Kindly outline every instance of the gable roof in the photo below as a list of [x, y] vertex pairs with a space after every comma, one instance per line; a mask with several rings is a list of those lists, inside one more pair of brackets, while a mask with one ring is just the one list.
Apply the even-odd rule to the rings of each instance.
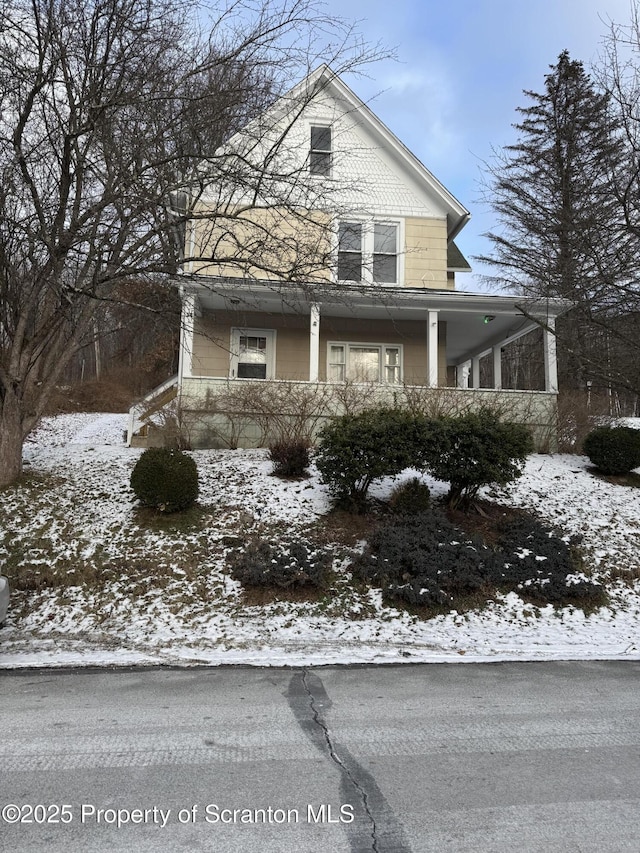
[[400, 162], [410, 173], [439, 197], [447, 210], [447, 223], [448, 239], [452, 240], [461, 230], [468, 221], [471, 215], [464, 205], [455, 198], [433, 174], [350, 88], [328, 65], [324, 64], [311, 73], [284, 97], [298, 97], [305, 92], [313, 96], [316, 92], [325, 91], [338, 96], [348, 103], [353, 110], [357, 111], [361, 121], [365, 122], [374, 136], [377, 136], [386, 147], [392, 150]]
[[255, 140], [276, 126], [285, 117], [293, 124], [302, 118], [307, 107], [320, 95], [328, 95], [337, 104], [342, 104], [346, 107], [345, 114], [358, 115], [358, 129], [363, 129], [373, 139], [378, 147], [391, 155], [395, 164], [414, 185], [418, 185], [428, 197], [437, 199], [438, 207], [446, 213], [448, 239], [452, 240], [470, 219], [470, 213], [350, 88], [326, 63], [316, 69], [286, 93], [282, 95], [260, 116], [232, 137], [225, 146], [231, 148], [244, 137]]

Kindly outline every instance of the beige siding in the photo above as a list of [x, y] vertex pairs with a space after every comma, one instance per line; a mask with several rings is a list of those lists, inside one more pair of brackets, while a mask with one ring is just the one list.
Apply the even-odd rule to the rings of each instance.
[[277, 328], [276, 365], [276, 374], [278, 378], [293, 380], [297, 379], [308, 380], [309, 376], [309, 318], [296, 318], [302, 327], [295, 328], [290, 321], [286, 326]]
[[[335, 259], [331, 253], [331, 221], [327, 214], [261, 209], [215, 217], [213, 221], [202, 218], [194, 221], [192, 239], [188, 239], [187, 253], [202, 259], [192, 263], [192, 272], [210, 275], [272, 279], [282, 278], [323, 282], [331, 278]], [[442, 219], [410, 217], [405, 220], [403, 253], [405, 286], [441, 289], [455, 289], [455, 279], [447, 273], [447, 242], [446, 221]]]
[[[229, 373], [231, 328], [276, 329], [276, 355], [275, 378], [283, 380], [307, 380], [309, 376], [309, 317], [297, 315], [268, 315], [256, 313], [244, 313], [240, 316], [229, 312], [216, 312], [215, 316], [205, 315], [197, 321], [194, 339], [193, 364], [193, 375], [207, 377], [227, 377]], [[427, 376], [426, 322], [358, 320], [351, 318], [336, 318], [323, 316], [320, 325], [320, 381], [326, 380], [327, 347], [328, 341], [399, 345], [403, 347], [404, 381], [410, 384], [425, 384]], [[447, 382], [445, 355], [445, 324], [439, 323], [439, 383], [444, 386]]]
[[323, 213], [274, 209], [255, 209], [251, 210], [231, 212], [227, 215], [218, 215], [211, 221], [205, 218], [197, 219], [193, 223], [192, 246], [187, 246], [187, 253], [200, 260], [192, 262], [192, 272], [216, 276], [247, 277], [259, 279], [289, 279], [320, 281], [328, 279], [330, 266], [330, 217]]
[[197, 323], [194, 338], [192, 365], [192, 374], [196, 376], [215, 377], [227, 377], [229, 373], [229, 360], [230, 332], [229, 327], [204, 321]]
[[309, 375], [309, 317], [294, 315], [268, 315], [257, 313], [246, 312], [241, 315], [223, 311], [215, 313], [212, 320], [211, 315], [205, 315], [197, 321], [195, 330], [192, 373], [196, 376], [213, 377], [229, 377], [231, 333], [232, 328], [271, 329], [276, 330], [276, 378], [290, 380], [307, 380]]
[[453, 284], [447, 275], [447, 232], [445, 220], [421, 218], [407, 218], [405, 222], [405, 287], [423, 287], [439, 289], [453, 289]]

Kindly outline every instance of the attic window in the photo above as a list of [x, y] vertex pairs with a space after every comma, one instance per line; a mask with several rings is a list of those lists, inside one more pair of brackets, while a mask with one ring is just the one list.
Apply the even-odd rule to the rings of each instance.
[[331, 170], [332, 136], [331, 127], [325, 126], [311, 126], [310, 173], [322, 176], [330, 176]]

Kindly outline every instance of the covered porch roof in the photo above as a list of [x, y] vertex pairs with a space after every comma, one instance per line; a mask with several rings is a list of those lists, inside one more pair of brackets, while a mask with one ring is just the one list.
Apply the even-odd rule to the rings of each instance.
[[438, 320], [447, 323], [447, 363], [457, 365], [484, 356], [497, 346], [503, 346], [540, 326], [552, 329], [556, 317], [569, 309], [572, 304], [565, 300], [525, 297], [385, 286], [365, 286], [325, 283], [304, 285], [270, 281], [185, 275], [180, 277], [179, 283], [183, 291], [195, 297], [195, 311], [254, 311], [272, 314], [293, 314], [308, 315], [317, 309], [320, 316], [343, 317], [377, 320], [425, 320], [436, 311]]

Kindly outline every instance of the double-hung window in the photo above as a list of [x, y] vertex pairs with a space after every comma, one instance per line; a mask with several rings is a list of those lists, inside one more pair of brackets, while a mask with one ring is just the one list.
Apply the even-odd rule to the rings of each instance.
[[342, 221], [338, 223], [338, 252], [337, 277], [339, 281], [346, 281], [395, 284], [399, 281], [398, 266], [398, 223]]
[[231, 355], [230, 374], [231, 378], [255, 379], [271, 379], [274, 375], [276, 330], [262, 329], [248, 329], [232, 328], [231, 333]]
[[362, 282], [363, 250], [363, 225], [359, 222], [340, 222], [338, 232], [338, 279], [340, 280]]
[[327, 379], [335, 382], [350, 381], [367, 383], [400, 384], [402, 380], [402, 347], [398, 345], [330, 342], [328, 346], [328, 356]]
[[397, 283], [397, 225], [374, 222], [373, 229], [373, 282]]
[[311, 138], [309, 168], [311, 174], [329, 177], [331, 173], [332, 143], [332, 131], [330, 126], [311, 126]]

